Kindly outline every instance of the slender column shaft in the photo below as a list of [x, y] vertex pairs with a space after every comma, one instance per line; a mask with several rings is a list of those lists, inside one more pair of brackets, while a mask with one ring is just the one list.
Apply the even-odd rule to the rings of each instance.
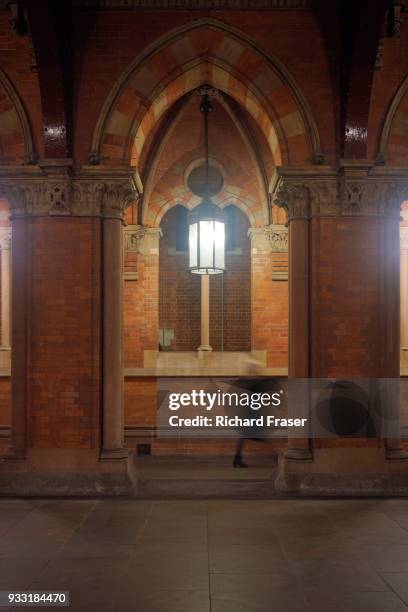
[[210, 344], [210, 276], [206, 274], [201, 276], [201, 344], [199, 348], [200, 351], [208, 351], [212, 350]]
[[13, 242], [11, 268], [12, 298], [12, 312], [11, 343], [13, 348], [11, 358], [11, 447], [8, 454], [9, 459], [24, 459], [26, 451], [26, 434], [27, 358], [28, 300], [27, 295], [27, 280], [28, 276], [27, 255], [28, 235], [26, 218], [15, 218], [12, 223], [13, 230]]
[[398, 218], [386, 218], [384, 222], [384, 292], [385, 324], [385, 339], [386, 337], [384, 371], [387, 379], [385, 387], [386, 393], [384, 404], [386, 423], [385, 439], [386, 455], [388, 459], [397, 459], [406, 454], [401, 450], [400, 427], [400, 391], [399, 387], [400, 371], [400, 246], [400, 227]]
[[9, 244], [3, 244], [1, 251], [1, 343], [3, 347], [10, 347], [10, 251]]
[[[309, 373], [309, 293], [310, 277], [309, 232], [309, 220], [304, 218], [291, 220], [289, 227], [289, 373], [289, 379], [296, 379], [292, 384], [289, 380], [289, 410], [294, 409], [297, 418], [309, 418], [309, 385], [308, 381]], [[312, 458], [309, 438], [294, 435], [288, 437], [288, 448], [284, 456], [290, 459], [304, 460]]]
[[127, 451], [124, 447], [124, 417], [123, 402], [124, 390], [123, 367], [123, 326], [122, 322], [123, 302], [123, 272], [122, 223], [118, 218], [104, 218], [103, 223], [103, 447], [101, 457], [107, 459], [121, 459], [127, 456]]
[[400, 308], [401, 318], [401, 336], [400, 341], [401, 347], [408, 349], [408, 227], [403, 229], [407, 232], [407, 238], [402, 246], [401, 251], [400, 276], [400, 282], [401, 292], [400, 296], [401, 302]]

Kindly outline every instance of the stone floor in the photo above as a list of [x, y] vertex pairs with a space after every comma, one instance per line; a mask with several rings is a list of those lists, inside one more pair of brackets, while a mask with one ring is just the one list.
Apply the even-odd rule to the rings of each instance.
[[408, 500], [204, 500], [186, 501], [108, 500], [0, 500], [0, 590], [70, 590], [72, 611], [200, 612], [400, 612], [408, 610]]

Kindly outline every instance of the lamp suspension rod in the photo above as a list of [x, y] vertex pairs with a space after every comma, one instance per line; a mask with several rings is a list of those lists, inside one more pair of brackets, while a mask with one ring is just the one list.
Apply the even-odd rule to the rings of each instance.
[[207, 94], [204, 97], [200, 110], [204, 115], [204, 123], [205, 157], [205, 192], [208, 197], [209, 194], [209, 129], [208, 114], [212, 111], [212, 107], [211, 103]]

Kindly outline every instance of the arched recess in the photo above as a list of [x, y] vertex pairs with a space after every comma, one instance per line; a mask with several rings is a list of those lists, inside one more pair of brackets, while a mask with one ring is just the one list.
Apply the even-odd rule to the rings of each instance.
[[[171, 197], [165, 199], [155, 196], [153, 187], [155, 182], [156, 170], [160, 163], [161, 153], [171, 138], [179, 119], [187, 105], [194, 99], [190, 95], [186, 95], [178, 105], [176, 111], [170, 114], [169, 120], [164, 121], [163, 129], [153, 139], [144, 168], [143, 182], [144, 186], [141, 221], [143, 225], [158, 227], [164, 215], [176, 202], [181, 203], [188, 208], [194, 208], [201, 199], [191, 193], [180, 176], [182, 184], [177, 192], [172, 191]], [[255, 200], [253, 196], [245, 190], [240, 188], [235, 184], [232, 191], [227, 184], [220, 194], [214, 197], [214, 201], [222, 208], [232, 204], [241, 210], [249, 219], [251, 227], [267, 225], [270, 221], [270, 217], [268, 189], [268, 179], [264, 170], [262, 157], [257, 150], [256, 143], [247, 125], [237, 116], [237, 112], [223, 95], [219, 94], [216, 99], [226, 111], [242, 140], [251, 160], [258, 187], [260, 198]], [[178, 169], [179, 174], [183, 175], [183, 170]]]
[[277, 164], [306, 164], [321, 158], [320, 141], [316, 125], [307, 102], [293, 78], [277, 59], [259, 48], [255, 42], [240, 31], [214, 19], [200, 19], [180, 28], [161, 38], [148, 47], [132, 63], [114, 86], [104, 105], [95, 130], [90, 158], [91, 163], [123, 164], [132, 161], [136, 165], [144, 144], [160, 118], [179, 98], [203, 84], [209, 84], [225, 92], [245, 108], [259, 124], [270, 146]]
[[28, 117], [22, 102], [17, 92], [6, 74], [0, 68], [0, 164], [7, 165], [23, 164], [21, 163], [29, 164], [34, 163], [36, 159], [32, 131]]
[[[200, 290], [201, 278], [197, 275], [191, 274], [188, 268], [187, 209], [179, 205], [171, 207], [163, 217], [161, 223], [162, 237], [160, 241], [159, 280], [159, 340], [162, 351], [179, 352], [196, 350], [200, 343]], [[230, 204], [226, 208], [227, 219], [226, 254], [227, 274], [215, 275], [210, 279], [210, 343], [215, 351], [238, 351], [247, 352], [251, 350], [251, 253], [248, 235], [249, 221], [247, 216], [235, 206]]]
[[382, 163], [386, 162], [395, 165], [407, 165], [408, 161], [407, 145], [408, 137], [408, 73], [401, 83], [392, 99], [387, 111], [380, 135], [377, 155], [377, 159]]

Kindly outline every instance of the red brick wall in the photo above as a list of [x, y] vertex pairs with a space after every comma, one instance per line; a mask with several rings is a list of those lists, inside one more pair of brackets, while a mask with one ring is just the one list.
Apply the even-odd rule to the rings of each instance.
[[143, 427], [148, 428], [156, 426], [156, 414], [157, 390], [156, 379], [152, 377], [140, 378], [125, 377], [125, 427]]
[[[252, 252], [252, 348], [256, 350], [267, 350], [267, 367], [274, 367], [287, 368], [288, 364], [288, 281], [272, 281], [273, 263], [273, 254], [262, 252]], [[286, 259], [287, 254], [279, 255], [280, 259]]]
[[381, 376], [380, 365], [384, 347], [384, 338], [382, 332], [382, 276], [383, 220], [375, 218], [322, 218], [312, 220], [312, 356], [312, 375], [316, 377], [346, 376]]
[[138, 281], [125, 281], [124, 292], [124, 361], [125, 367], [143, 367], [144, 350], [158, 350], [158, 259], [158, 255], [126, 254], [125, 261], [125, 269], [138, 270]]
[[10, 377], [0, 377], [0, 427], [10, 427], [11, 421], [11, 408], [10, 385]]
[[99, 409], [99, 249], [99, 219], [61, 218], [35, 218], [30, 225], [31, 242], [30, 251], [31, 272], [30, 291], [31, 295], [30, 310], [28, 423], [29, 445], [38, 447], [89, 448], [96, 444], [95, 436]]
[[[236, 441], [232, 439], [174, 439], [155, 437], [153, 430], [151, 437], [145, 435], [126, 437], [128, 449], [134, 451], [137, 444], [150, 444], [152, 455], [180, 455], [233, 456]], [[150, 377], [142, 378], [125, 377], [125, 423], [127, 428], [155, 428], [156, 424], [157, 404], [157, 387], [155, 378]], [[269, 455], [274, 452], [279, 452], [286, 447], [286, 441], [282, 439], [260, 443], [248, 442], [245, 447], [245, 453]]]

